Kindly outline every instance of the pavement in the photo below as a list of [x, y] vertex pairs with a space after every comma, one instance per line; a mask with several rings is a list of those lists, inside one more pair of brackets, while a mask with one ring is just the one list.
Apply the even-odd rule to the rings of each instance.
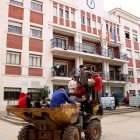
[[[101, 122], [102, 124], [102, 135], [100, 140], [140, 140], [140, 112], [136, 112], [134, 113], [121, 114], [117, 115], [109, 116], [102, 118]], [[0, 120], [0, 140], [17, 140], [18, 131], [21, 129], [21, 126], [14, 125]], [[81, 139], [84, 140], [84, 139], [85, 138]]]

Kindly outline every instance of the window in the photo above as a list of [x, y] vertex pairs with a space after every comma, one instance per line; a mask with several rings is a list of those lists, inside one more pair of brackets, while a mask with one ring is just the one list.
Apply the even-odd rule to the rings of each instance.
[[54, 76], [63, 76], [61, 77], [66, 76], [67, 76], [67, 62], [63, 61], [55, 61], [54, 64]]
[[63, 9], [60, 8], [59, 11], [59, 16], [62, 17], [63, 17]]
[[73, 12], [71, 12], [71, 20], [74, 21], [75, 21], [75, 13]]
[[137, 78], [140, 78], [140, 70], [136, 70]]
[[138, 38], [136, 34], [133, 34], [133, 41], [136, 42], [138, 41]]
[[106, 24], [106, 31], [108, 31], [108, 24]]
[[129, 77], [133, 77], [133, 70], [132, 69], [128, 69], [128, 75]]
[[65, 49], [66, 47], [66, 40], [67, 39], [63, 38], [54, 37], [53, 42], [54, 47], [57, 47]]
[[114, 55], [113, 48], [108, 48], [108, 57], [114, 58]]
[[13, 99], [14, 100], [18, 100], [20, 96], [21, 88], [14, 88], [4, 87], [4, 100], [8, 100]]
[[65, 18], [68, 19], [69, 19], [69, 11], [65, 11]]
[[10, 3], [21, 6], [23, 6], [23, 0], [10, 0]]
[[130, 33], [129, 32], [125, 32], [125, 37], [126, 39], [130, 39]]
[[32, 99], [37, 99], [39, 96], [40, 89], [36, 88], [28, 88], [28, 94], [29, 92], [32, 96]]
[[20, 53], [12, 52], [7, 52], [6, 57], [6, 64], [9, 64], [20, 65], [21, 59], [21, 54]]
[[94, 20], [92, 20], [92, 24], [93, 28], [96, 28], [96, 21]]
[[130, 96], [135, 96], [136, 95], [135, 90], [129, 90]]
[[110, 26], [110, 33], [112, 33], [112, 23]]
[[8, 24], [8, 32], [10, 32], [20, 34], [22, 33], [22, 24], [17, 22], [9, 21]]
[[42, 56], [36, 55], [29, 55], [29, 66], [37, 67], [41, 67], [42, 60]]
[[119, 26], [117, 26], [117, 35], [121, 34], [119, 32]]
[[132, 58], [132, 54], [131, 50], [127, 50], [127, 54], [128, 58]]
[[86, 42], [83, 42], [82, 45], [82, 51], [87, 53], [91, 53], [95, 54], [96, 52], [96, 48], [95, 44]]
[[31, 5], [31, 9], [37, 11], [42, 12], [42, 7], [43, 3], [36, 1], [32, 0]]
[[57, 16], [57, 7], [53, 7], [53, 16]]
[[101, 23], [99, 22], [97, 22], [97, 27], [100, 31], [101, 29]]
[[41, 38], [42, 36], [42, 29], [38, 27], [31, 26], [30, 29], [30, 36], [33, 37]]
[[87, 71], [94, 72], [95, 70], [95, 65], [90, 64], [92, 65], [85, 65], [87, 64], [83, 65], [86, 67]]
[[139, 52], [135, 52], [135, 59], [138, 59], [136, 60], [140, 59], [140, 57]]
[[81, 17], [81, 24], [85, 24], [85, 17]]
[[91, 26], [91, 23], [90, 18], [87, 18], [87, 26]]

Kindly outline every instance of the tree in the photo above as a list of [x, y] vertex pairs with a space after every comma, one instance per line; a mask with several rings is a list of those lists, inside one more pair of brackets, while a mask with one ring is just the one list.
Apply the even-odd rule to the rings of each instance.
[[44, 96], [45, 97], [47, 98], [49, 96], [50, 92], [49, 87], [45, 85], [46, 86], [41, 87], [39, 91], [39, 94], [38, 95], [41, 100]]

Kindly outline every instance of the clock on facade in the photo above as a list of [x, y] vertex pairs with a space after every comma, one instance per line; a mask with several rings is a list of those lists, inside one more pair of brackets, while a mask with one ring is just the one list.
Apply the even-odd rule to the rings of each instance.
[[95, 4], [94, 0], [87, 0], [87, 4], [90, 9], [94, 9], [95, 8]]

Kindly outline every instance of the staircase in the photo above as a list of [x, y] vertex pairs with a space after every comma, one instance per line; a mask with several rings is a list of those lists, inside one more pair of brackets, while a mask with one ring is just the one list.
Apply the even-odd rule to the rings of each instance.
[[110, 110], [104, 109], [104, 115], [103, 116], [115, 115], [119, 114], [128, 113], [136, 112], [140, 112], [140, 108], [134, 107], [129, 107], [121, 106], [115, 110]]
[[20, 118], [12, 114], [7, 114], [9, 115], [0, 116], [0, 120], [2, 120], [16, 125], [22, 125], [20, 126], [25, 125], [29, 123]]

